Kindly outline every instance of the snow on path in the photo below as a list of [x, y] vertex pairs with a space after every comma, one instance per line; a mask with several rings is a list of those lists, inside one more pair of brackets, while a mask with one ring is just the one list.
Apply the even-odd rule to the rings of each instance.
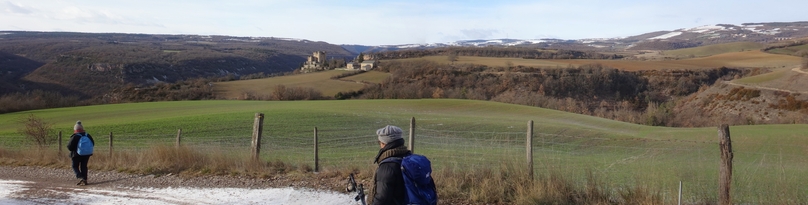
[[30, 189], [31, 182], [10, 180], [0, 180], [0, 205], [23, 204], [258, 204], [281, 205], [308, 204], [321, 204], [325, 205], [334, 204], [358, 204], [351, 195], [341, 193], [317, 191], [309, 189], [285, 188], [257, 189], [231, 188], [134, 188], [129, 187], [119, 188], [105, 188], [89, 186], [79, 187], [50, 187], [45, 190], [36, 190], [40, 192], [46, 192], [49, 197], [31, 197], [21, 193]]
[[795, 67], [797, 68], [794, 68], [791, 70], [799, 73], [808, 74], [808, 72], [804, 71], [801, 70], [800, 67]]

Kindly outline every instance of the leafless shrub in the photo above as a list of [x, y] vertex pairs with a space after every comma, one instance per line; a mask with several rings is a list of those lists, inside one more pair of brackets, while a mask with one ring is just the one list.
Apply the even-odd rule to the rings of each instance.
[[51, 144], [57, 140], [50, 134], [53, 132], [51, 124], [47, 122], [43, 119], [38, 117], [33, 114], [30, 114], [21, 118], [17, 121], [22, 124], [22, 127], [18, 129], [18, 133], [24, 136], [39, 147], [43, 147], [47, 146]]

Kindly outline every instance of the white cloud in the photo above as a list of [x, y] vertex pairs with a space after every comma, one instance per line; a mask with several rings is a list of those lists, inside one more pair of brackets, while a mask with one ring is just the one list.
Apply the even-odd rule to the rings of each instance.
[[5, 11], [10, 13], [25, 14], [29, 14], [33, 13], [32, 9], [26, 8], [26, 6], [16, 3], [11, 3], [13, 2], [6, 1], [6, 8], [4, 9]]
[[499, 31], [495, 29], [464, 29], [460, 31], [467, 37], [474, 40], [479, 39], [487, 39], [493, 37], [494, 33], [499, 33]]

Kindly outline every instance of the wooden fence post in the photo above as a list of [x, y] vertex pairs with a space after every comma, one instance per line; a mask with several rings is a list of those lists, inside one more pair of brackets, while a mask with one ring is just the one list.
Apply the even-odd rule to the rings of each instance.
[[416, 126], [414, 117], [412, 117], [410, 122], [409, 137], [409, 142], [408, 147], [411, 152], [414, 153], [414, 146], [415, 130], [415, 126]]
[[682, 181], [679, 181], [678, 197], [678, 205], [681, 205], [682, 203]]
[[319, 161], [318, 140], [318, 131], [317, 127], [314, 127], [314, 172], [319, 172]]
[[109, 156], [112, 157], [113, 155], [113, 134], [111, 131], [109, 134]]
[[58, 154], [61, 155], [63, 149], [62, 144], [62, 131], [59, 131], [58, 134], [58, 140], [57, 138], [58, 144]]
[[719, 205], [730, 205], [732, 200], [731, 199], [730, 191], [732, 182], [731, 178], [732, 172], [732, 161], [734, 156], [732, 151], [730, 133], [729, 127], [726, 123], [719, 126], [718, 132], [720, 140], [719, 144], [721, 155], [720, 169], [719, 184]]
[[533, 147], [532, 143], [533, 135], [533, 120], [529, 120], [527, 127], [526, 146], [526, 156], [528, 172], [529, 179], [532, 181], [534, 179], [533, 160]]
[[251, 159], [258, 162], [259, 158], [260, 148], [262, 131], [263, 127], [263, 122], [264, 114], [262, 113], [256, 113], [255, 116], [253, 131], [252, 138], [252, 154]]
[[176, 138], [176, 148], [180, 148], [181, 146], [181, 137], [182, 129], [178, 129], [178, 132]]

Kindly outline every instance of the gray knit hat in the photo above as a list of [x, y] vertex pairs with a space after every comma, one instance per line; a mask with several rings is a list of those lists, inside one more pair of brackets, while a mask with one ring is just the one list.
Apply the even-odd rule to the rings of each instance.
[[74, 126], [74, 131], [84, 131], [83, 124], [82, 126], [80, 119], [79, 122], [78, 120]]
[[377, 129], [376, 133], [378, 136], [378, 140], [383, 143], [387, 144], [396, 140], [401, 139], [402, 139], [401, 134], [402, 136], [402, 129], [398, 127], [390, 125], [388, 125], [378, 130]]

